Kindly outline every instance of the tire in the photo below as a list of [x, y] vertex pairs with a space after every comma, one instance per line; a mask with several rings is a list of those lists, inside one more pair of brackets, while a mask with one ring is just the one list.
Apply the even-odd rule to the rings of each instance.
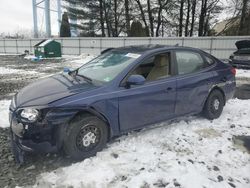
[[97, 152], [102, 150], [105, 146], [107, 142], [108, 138], [108, 132], [106, 123], [99, 119], [98, 117], [88, 115], [84, 117], [82, 116], [77, 117], [72, 123], [70, 123], [65, 135], [65, 137], [63, 143], [63, 149], [66, 155], [70, 157], [72, 159], [78, 161], [82, 160], [89, 157], [94, 156]]
[[205, 103], [203, 110], [203, 114], [207, 119], [211, 120], [219, 118], [223, 110], [223, 109], [225, 102], [224, 97], [221, 91], [214, 89], [209, 95]]

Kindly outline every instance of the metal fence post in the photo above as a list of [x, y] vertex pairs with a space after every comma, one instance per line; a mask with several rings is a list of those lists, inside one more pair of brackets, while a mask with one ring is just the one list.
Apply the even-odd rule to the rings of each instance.
[[151, 45], [151, 40], [152, 40], [150, 36], [148, 40], [149, 45]]
[[4, 52], [6, 55], [6, 43], [4, 38], [3, 41], [4, 46], [3, 44]]
[[63, 45], [63, 39], [61, 37], [61, 51], [62, 55], [64, 55], [63, 50], [64, 46]]
[[32, 40], [30, 38], [29, 42], [30, 54], [32, 51]]
[[124, 36], [123, 38], [123, 45], [125, 48], [125, 42], [126, 38]]
[[209, 49], [210, 54], [212, 54], [213, 46], [213, 37], [211, 37], [210, 44], [210, 51]]
[[16, 38], [16, 52], [18, 55], [18, 43]]
[[99, 42], [100, 46], [99, 44], [100, 52], [101, 54], [102, 50], [102, 38], [99, 39]]
[[79, 55], [81, 55], [81, 40], [79, 36], [78, 41], [78, 43]]

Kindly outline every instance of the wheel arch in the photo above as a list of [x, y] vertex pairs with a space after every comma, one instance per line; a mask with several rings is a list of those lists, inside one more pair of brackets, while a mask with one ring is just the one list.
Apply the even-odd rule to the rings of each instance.
[[224, 104], [224, 106], [226, 102], [226, 98], [225, 93], [222, 88], [217, 85], [215, 85], [215, 86], [211, 88], [209, 92], [203, 105], [204, 106], [209, 96], [213, 91], [217, 90], [221, 92], [223, 96]]
[[224, 90], [220, 87], [216, 85], [216, 86], [213, 87], [210, 91], [209, 96], [211, 92], [212, 93], [215, 89], [216, 90], [220, 91], [223, 96], [224, 104], [225, 106], [226, 102], [226, 96]]
[[105, 115], [97, 111], [95, 108], [91, 107], [89, 108], [83, 109], [79, 109], [71, 119], [69, 120], [68, 125], [69, 125], [73, 122], [79, 120], [77, 119], [81, 117], [82, 116], [95, 116], [102, 120], [103, 121], [104, 121], [107, 126], [108, 134], [108, 140], [110, 140], [113, 134], [112, 129], [110, 125], [110, 121], [109, 123], [107, 116], [106, 118]]

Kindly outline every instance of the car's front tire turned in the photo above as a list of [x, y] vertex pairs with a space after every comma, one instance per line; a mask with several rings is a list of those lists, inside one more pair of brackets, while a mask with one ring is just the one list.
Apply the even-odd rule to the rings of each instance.
[[206, 101], [203, 109], [203, 113], [206, 118], [211, 120], [219, 118], [223, 110], [225, 102], [224, 100], [224, 96], [223, 96], [222, 92], [216, 89], [209, 94], [209, 95]]
[[70, 157], [72, 159], [77, 161], [82, 160], [89, 157], [94, 156], [97, 152], [102, 150], [105, 146], [107, 142], [108, 138], [108, 132], [106, 123], [97, 117], [95, 116], [88, 115], [86, 116], [80, 116], [70, 123], [65, 136], [63, 144], [63, 149], [66, 155]]

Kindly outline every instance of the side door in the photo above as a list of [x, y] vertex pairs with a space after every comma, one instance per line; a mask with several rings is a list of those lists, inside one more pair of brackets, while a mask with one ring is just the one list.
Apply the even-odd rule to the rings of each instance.
[[209, 64], [205, 59], [202, 54], [196, 51], [188, 50], [175, 50], [175, 59], [177, 70], [177, 87], [176, 110], [176, 114], [177, 116], [194, 113], [199, 113], [202, 109], [207, 96], [211, 87], [212, 87], [213, 73], [212, 68], [213, 70], [213, 65], [209, 65]]
[[120, 95], [118, 100], [119, 104], [119, 120], [121, 132], [122, 131], [130, 130], [142, 127], [146, 125], [154, 123], [170, 118], [174, 116], [175, 107], [176, 89], [176, 78], [172, 76], [172, 56], [170, 52], [167, 52], [159, 54], [147, 58], [142, 61], [138, 66], [129, 72], [128, 76], [124, 79], [123, 83], [126, 83], [126, 79], [131, 75], [138, 74], [143, 76], [146, 80], [143, 85], [132, 85], [128, 88], [121, 85], [122, 95]]

